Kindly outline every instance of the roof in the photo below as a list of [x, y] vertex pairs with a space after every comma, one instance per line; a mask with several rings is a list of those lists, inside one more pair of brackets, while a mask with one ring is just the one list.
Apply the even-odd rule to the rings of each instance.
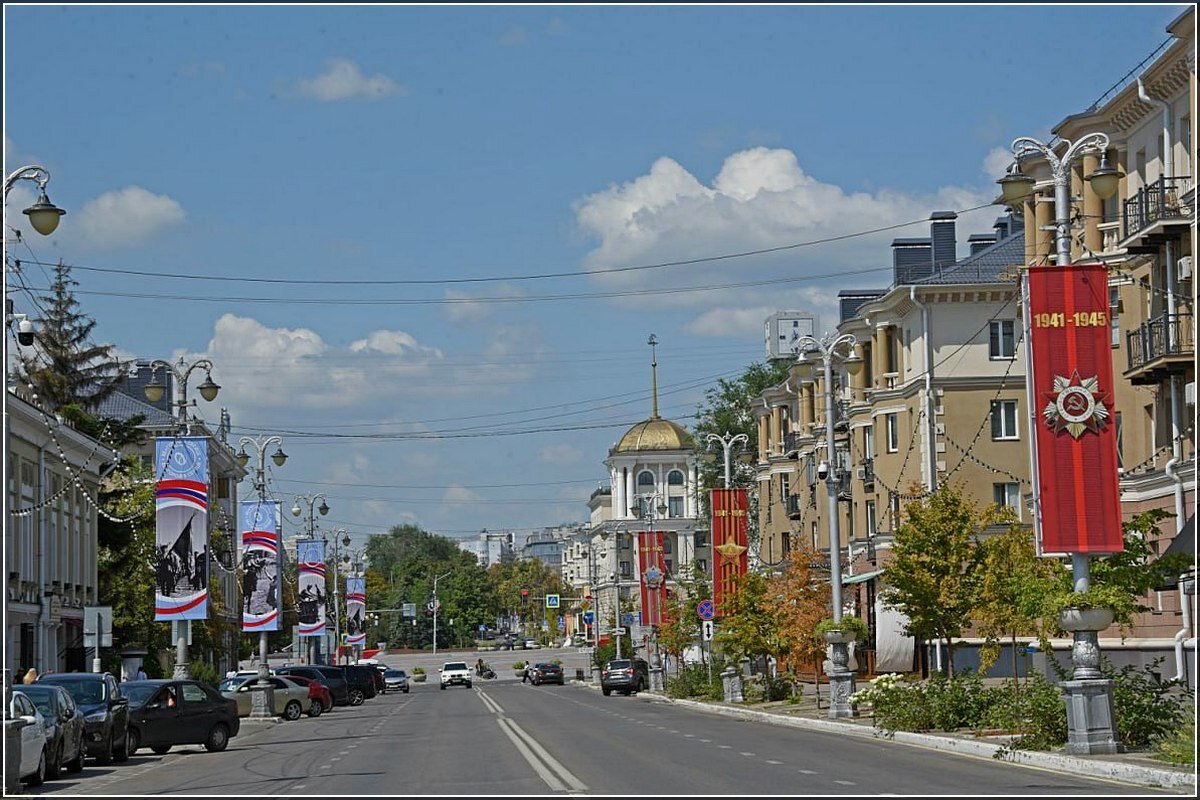
[[611, 450], [610, 454], [629, 452], [683, 450], [695, 448], [694, 438], [683, 427], [671, 421], [658, 417], [653, 417], [631, 427]]
[[938, 284], [993, 283], [1009, 283], [1013, 282], [1012, 269], [1023, 265], [1025, 260], [1024, 233], [1022, 228], [1018, 233], [1007, 237], [945, 268], [938, 273], [915, 283], [922, 285]]
[[98, 416], [123, 420], [129, 420], [136, 416], [145, 417], [140, 427], [151, 428], [172, 428], [178, 424], [176, 419], [159, 408], [141, 401], [130, 395], [118, 391], [111, 394], [100, 403], [97, 410]]
[[927, 245], [931, 244], [931, 239], [927, 237], [909, 237], [907, 238], [897, 238], [892, 240], [892, 246], [919, 245]]

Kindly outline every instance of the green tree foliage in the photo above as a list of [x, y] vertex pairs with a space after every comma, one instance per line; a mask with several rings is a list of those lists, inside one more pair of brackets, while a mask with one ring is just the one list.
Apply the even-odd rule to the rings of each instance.
[[949, 653], [949, 673], [953, 676], [953, 638], [961, 636], [975, 603], [976, 544], [974, 538], [982, 520], [973, 505], [956, 489], [949, 484], [942, 484], [933, 494], [907, 504], [904, 519], [895, 531], [892, 558], [887, 567], [887, 587], [881, 596], [885, 604], [907, 615], [909, 621], [905, 631], [919, 640], [934, 638], [945, 642]]
[[757, 573], [747, 572], [738, 578], [736, 591], [731, 600], [728, 613], [722, 617], [715, 641], [722, 651], [736, 660], [745, 658], [752, 659], [765, 655], [776, 655], [783, 650], [773, 599], [769, 594], [767, 578]]
[[664, 608], [664, 623], [654, 629], [659, 647], [674, 659], [677, 673], [682, 669], [682, 657], [685, 650], [697, 641], [699, 634], [699, 619], [695, 610], [698, 602], [711, 596], [711, 586], [707, 577], [693, 562], [689, 571], [678, 573], [675, 577], [675, 585], [668, 588], [667, 602]]
[[113, 345], [95, 345], [89, 341], [96, 322], [80, 312], [73, 288], [79, 284], [70, 277], [70, 267], [61, 263], [55, 267], [55, 277], [48, 294], [40, 297], [45, 313], [35, 321], [39, 332], [32, 352], [20, 352], [20, 379], [32, 385], [41, 403], [55, 411], [74, 403], [91, 410], [117, 389], [125, 365], [115, 355]]

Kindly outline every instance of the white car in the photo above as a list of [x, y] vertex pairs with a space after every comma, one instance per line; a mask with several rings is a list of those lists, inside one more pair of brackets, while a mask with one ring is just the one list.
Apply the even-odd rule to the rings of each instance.
[[[290, 721], [296, 721], [311, 705], [308, 687], [300, 685], [281, 676], [270, 676], [267, 681], [273, 686], [273, 697], [274, 713]], [[222, 695], [237, 702], [239, 717], [249, 717], [251, 713], [252, 699], [252, 687], [258, 679], [256, 674], [254, 677], [238, 677], [228, 678], [219, 685], [218, 689]]]
[[26, 724], [20, 729], [20, 762], [19, 773], [22, 780], [32, 786], [39, 786], [44, 783], [46, 776], [46, 755], [45, 750], [46, 740], [44, 718], [30, 698], [18, 690], [14, 690], [10, 702], [9, 719], [23, 719]]
[[445, 662], [440, 671], [440, 689], [445, 690], [448, 685], [464, 685], [469, 689], [472, 685], [472, 671], [465, 662]]

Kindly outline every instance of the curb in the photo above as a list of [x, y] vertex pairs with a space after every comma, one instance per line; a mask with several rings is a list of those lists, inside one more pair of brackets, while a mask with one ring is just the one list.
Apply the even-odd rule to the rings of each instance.
[[1152, 787], [1196, 790], [1196, 773], [1165, 769], [1038, 751], [1011, 751], [997, 757], [1003, 745], [957, 738], [899, 731], [889, 735], [876, 728], [857, 724], [799, 717], [787, 717], [771, 713], [687, 700], [669, 698], [655, 693], [654, 699], [706, 712], [754, 720], [782, 726], [803, 728], [873, 739], [884, 739], [910, 745], [1010, 763]]

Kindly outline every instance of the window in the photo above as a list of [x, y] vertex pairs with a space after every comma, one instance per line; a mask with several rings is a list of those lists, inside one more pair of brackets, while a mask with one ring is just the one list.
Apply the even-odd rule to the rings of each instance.
[[1015, 320], [997, 320], [991, 322], [989, 328], [989, 359], [1013, 359], [1015, 355]]
[[695, 534], [695, 546], [699, 548], [707, 546], [707, 537], [705, 533], [701, 532]]
[[682, 471], [678, 470], [673, 470], [668, 473], [668, 479], [667, 481], [668, 485], [676, 486], [680, 486], [684, 485], [684, 475]]
[[875, 450], [874, 431], [873, 426], [868, 425], [863, 427], [863, 450], [866, 458], [871, 459], [875, 458], [876, 454]]
[[1119, 468], [1124, 469], [1123, 438], [1122, 412], [1116, 411], [1114, 415], [1115, 434], [1117, 457], [1117, 464]]
[[666, 573], [671, 574], [673, 571], [673, 561], [670, 559], [664, 559], [664, 566]]
[[790, 476], [786, 473], [780, 475], [780, 496], [782, 501], [786, 501], [790, 494]]
[[895, 413], [885, 414], [886, 436], [886, 440], [887, 452], [892, 453], [898, 452], [898, 414]]
[[889, 496], [891, 508], [890, 510], [892, 522], [892, 530], [894, 531], [899, 527], [901, 510], [901, 497], [899, 493], [892, 492]]
[[1116, 347], [1120, 346], [1120, 331], [1119, 318], [1122, 307], [1122, 302], [1120, 296], [1120, 287], [1116, 286], [1109, 287], [1110, 301], [1110, 315], [1111, 346]]
[[662, 550], [664, 554], [672, 554], [672, 541], [670, 536], [664, 536], [663, 541]]
[[637, 480], [637, 486], [654, 486], [654, 474], [647, 470], [639, 473]]
[[696, 563], [698, 568], [702, 572], [707, 572], [707, 559], [697, 559]]
[[813, 549], [819, 549], [818, 523], [815, 520], [811, 522], [811, 540]]
[[672, 518], [683, 517], [684, 515], [684, 498], [680, 496], [678, 497], [670, 497], [668, 500], [668, 516]]
[[1018, 400], [1001, 400], [991, 402], [991, 428], [993, 440], [1018, 440], [1017, 415]]
[[631, 562], [627, 561], [620, 561], [620, 575], [624, 578], [631, 576]]
[[876, 520], [876, 502], [873, 500], [867, 500], [865, 503], [866, 525], [866, 533], [868, 537], [872, 537], [876, 535], [877, 531]]
[[996, 505], [1008, 507], [1015, 511], [1018, 519], [1021, 519], [1021, 506], [1020, 487], [1019, 483], [1011, 482], [1006, 483], [997, 483], [993, 484], [993, 501]]

